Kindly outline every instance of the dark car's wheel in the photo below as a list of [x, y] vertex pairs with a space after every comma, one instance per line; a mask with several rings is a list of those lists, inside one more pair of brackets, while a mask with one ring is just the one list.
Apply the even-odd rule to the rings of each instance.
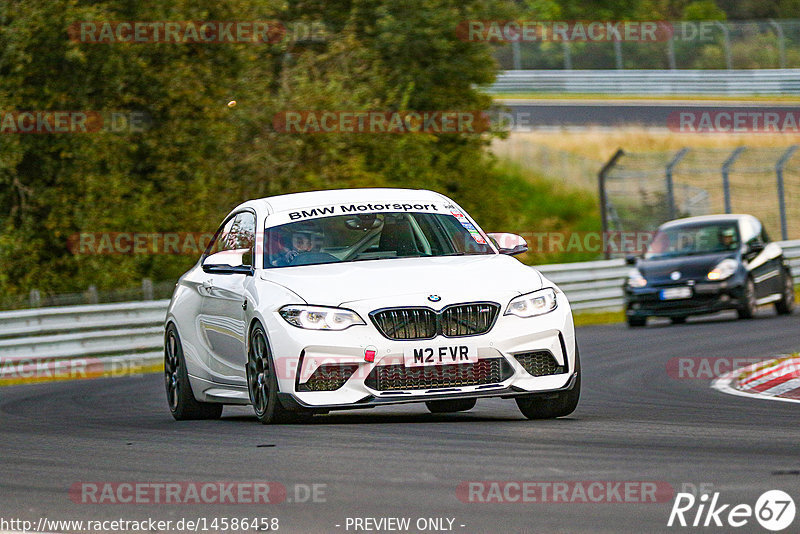
[[785, 315], [791, 314], [794, 308], [795, 294], [794, 284], [790, 272], [784, 270], [783, 275], [783, 289], [782, 298], [778, 301], [775, 302], [775, 307], [778, 314]]
[[581, 375], [579, 354], [576, 346], [576, 353], [575, 358], [577, 375], [572, 389], [554, 394], [534, 394], [515, 398], [519, 409], [526, 418], [531, 419], [547, 419], [566, 416], [572, 413], [577, 407], [580, 395], [581, 381]]
[[267, 338], [263, 328], [259, 323], [251, 330], [246, 373], [249, 395], [257, 419], [263, 424], [269, 424], [290, 422], [295, 419], [295, 414], [283, 407], [278, 398], [279, 391], [276, 371]]
[[688, 317], [684, 316], [677, 316], [675, 317], [671, 317], [670, 319], [672, 324], [682, 324], [686, 323]]
[[743, 301], [737, 311], [738, 317], [741, 319], [748, 319], [753, 318], [756, 312], [757, 308], [755, 288], [752, 278], [748, 277], [746, 281], [742, 298]]
[[216, 419], [220, 417], [223, 410], [223, 405], [216, 403], [208, 403], [197, 401], [194, 396], [189, 379], [181, 343], [175, 326], [171, 324], [166, 328], [165, 339], [165, 382], [167, 398], [171, 413], [176, 420], [187, 420]]
[[425, 404], [429, 411], [436, 414], [441, 413], [450, 413], [471, 410], [476, 404], [476, 399], [452, 399], [454, 400], [428, 401]]
[[646, 325], [647, 319], [646, 317], [628, 316], [627, 319], [627, 323], [629, 327], [643, 327]]

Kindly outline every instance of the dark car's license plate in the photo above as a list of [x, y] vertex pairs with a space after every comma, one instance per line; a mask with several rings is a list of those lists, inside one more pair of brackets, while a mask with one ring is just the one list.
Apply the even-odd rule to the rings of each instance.
[[661, 290], [659, 294], [660, 300], [667, 300], [686, 299], [692, 297], [692, 289], [689, 287], [675, 287]]

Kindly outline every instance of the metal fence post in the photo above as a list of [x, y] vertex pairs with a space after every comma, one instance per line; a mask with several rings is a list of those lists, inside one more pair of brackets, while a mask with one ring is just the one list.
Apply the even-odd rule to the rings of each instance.
[[[604, 241], [608, 233], [607, 211], [606, 180], [607, 173], [613, 168], [620, 157], [624, 155], [623, 149], [619, 148], [598, 173], [598, 182], [600, 209], [601, 223]], [[610, 252], [607, 247], [604, 247], [604, 255], [605, 259], [610, 259]]]
[[152, 280], [148, 278], [142, 279], [142, 288], [143, 300], [149, 301], [154, 299], [154, 293]]
[[731, 213], [731, 203], [730, 192], [729, 175], [730, 169], [734, 162], [745, 149], [744, 145], [736, 148], [730, 156], [723, 162], [722, 169], [723, 186], [725, 209], [725, 213]]
[[716, 21], [717, 25], [721, 28], [723, 35], [725, 60], [726, 62], [726, 70], [733, 70], [730, 39], [730, 34], [729, 29], [726, 24]]
[[519, 41], [516, 40], [511, 42], [512, 54], [512, 58], [513, 66], [514, 70], [522, 70], [521, 61], [521, 57]]
[[788, 240], [788, 236], [786, 212], [785, 202], [784, 181], [784, 169], [786, 164], [798, 148], [798, 145], [793, 145], [787, 149], [775, 165], [776, 175], [779, 207], [781, 226], [781, 236], [784, 241]]
[[673, 169], [683, 158], [689, 151], [689, 148], [683, 146], [676, 154], [673, 158], [667, 165], [665, 169], [668, 208], [669, 212], [669, 219], [676, 219], [676, 210], [674, 193], [673, 174]]
[[676, 70], [676, 62], [674, 44], [674, 40], [672, 36], [668, 39], [667, 48], [668, 65], [670, 70]]
[[780, 24], [774, 20], [771, 19], [769, 22], [775, 28], [777, 36], [778, 43], [779, 63], [779, 68], [786, 68], [786, 61], [785, 40], [783, 30]]
[[87, 290], [87, 299], [89, 304], [98, 304], [99, 300], [98, 291], [96, 285], [90, 285]]
[[621, 43], [618, 39], [613, 39], [613, 45], [615, 56], [616, 69], [620, 70], [623, 69], [623, 63]]
[[563, 41], [564, 64], [564, 70], [572, 70], [572, 66], [571, 53], [570, 47], [568, 41]]
[[29, 295], [29, 299], [30, 307], [37, 308], [41, 306], [41, 295], [38, 289], [31, 289]]

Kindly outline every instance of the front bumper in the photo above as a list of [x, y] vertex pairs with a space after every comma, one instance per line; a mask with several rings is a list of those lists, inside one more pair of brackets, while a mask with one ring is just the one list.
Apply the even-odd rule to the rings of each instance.
[[[669, 317], [706, 314], [713, 313], [725, 310], [735, 309], [741, 305], [744, 292], [744, 282], [736, 279], [730, 279], [722, 282], [701, 282], [657, 285], [637, 288], [624, 287], [624, 295], [626, 315], [630, 317], [648, 317], [652, 316]], [[690, 287], [692, 292], [689, 298], [670, 300], [661, 300], [660, 295], [662, 290], [681, 287]]]
[[[281, 402], [288, 408], [329, 410], [463, 398], [510, 397], [535, 393], [545, 394], [570, 389], [575, 379], [575, 336], [570, 308], [563, 294], [559, 294], [559, 306], [552, 312], [541, 316], [528, 318], [500, 315], [490, 332], [479, 336], [446, 338], [439, 336], [431, 340], [397, 341], [384, 338], [372, 324], [353, 327], [339, 332], [302, 330], [288, 325], [279, 316], [271, 321], [269, 334], [278, 375]], [[421, 387], [382, 389], [376, 386], [375, 371], [383, 366], [403, 367], [405, 348], [427, 345], [458, 345], [467, 343], [476, 347], [479, 362], [502, 362], [502, 375], [466, 385], [442, 382]], [[309, 382], [317, 370], [327, 365], [355, 368], [351, 375], [333, 391], [307, 391]], [[550, 352], [558, 373], [535, 376], [524, 369], [522, 354]], [[367, 348], [376, 352], [374, 363], [364, 361]], [[364, 310], [355, 310], [364, 315]]]
[[[363, 409], [372, 408], [383, 405], [404, 404], [428, 401], [455, 400], [467, 398], [501, 398], [505, 399], [531, 395], [532, 393], [514, 386], [503, 388], [499, 387], [477, 392], [444, 393], [425, 395], [419, 395], [411, 397], [385, 397], [369, 395], [355, 403], [335, 405], [328, 405], [321, 408], [326, 411], [331, 410]], [[312, 409], [320, 409], [318, 405], [305, 404], [296, 395], [288, 393], [279, 393], [278, 397], [282, 405], [287, 409], [297, 411]], [[560, 388], [548, 390], [540, 390], [534, 393], [545, 398], [551, 395], [555, 396], [559, 393], [572, 390], [575, 386], [579, 371], [570, 373], [566, 384]]]

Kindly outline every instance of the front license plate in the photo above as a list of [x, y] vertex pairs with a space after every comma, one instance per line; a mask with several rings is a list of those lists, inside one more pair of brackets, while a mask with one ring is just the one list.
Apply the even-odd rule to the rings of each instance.
[[414, 367], [446, 365], [474, 363], [478, 361], [477, 352], [477, 347], [470, 345], [443, 345], [441, 346], [421, 346], [406, 348], [404, 351], [404, 362], [406, 367]]
[[678, 287], [674, 288], [670, 288], [666, 289], [660, 291], [660, 300], [667, 300], [682, 299], [691, 298], [692, 294], [692, 291], [690, 287]]

